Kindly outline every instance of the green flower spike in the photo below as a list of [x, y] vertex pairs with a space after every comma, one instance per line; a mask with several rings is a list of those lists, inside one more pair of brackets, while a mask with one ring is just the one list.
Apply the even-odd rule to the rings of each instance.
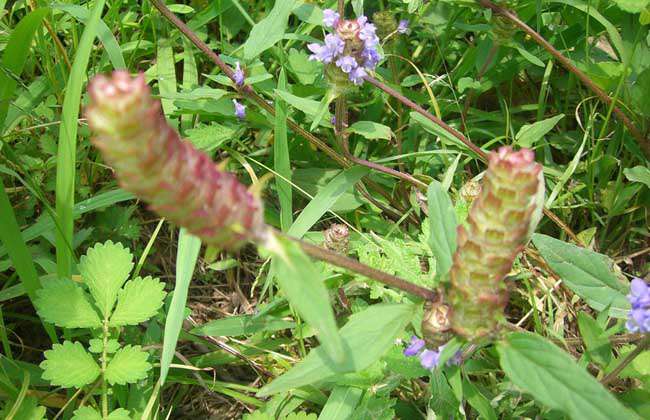
[[265, 237], [267, 230], [263, 220], [263, 209], [261, 201], [247, 190], [232, 174], [220, 171], [208, 156], [196, 150], [189, 142], [181, 140], [179, 134], [169, 126], [161, 112], [160, 102], [153, 99], [142, 74], [134, 78], [125, 71], [115, 71], [111, 78], [100, 75], [95, 77], [89, 85], [90, 103], [86, 111], [89, 124], [95, 135], [92, 141], [101, 150], [106, 161], [114, 167], [121, 186], [150, 204], [151, 209], [172, 222], [184, 227], [207, 243], [229, 250], [236, 250], [246, 242], [259, 240]]
[[502, 147], [499, 151], [490, 153], [488, 169], [484, 177], [481, 190], [471, 207], [466, 226], [458, 227], [457, 248], [450, 273], [451, 281], [451, 300], [452, 307], [451, 326], [455, 333], [470, 339], [491, 333], [503, 315], [503, 310], [507, 301], [507, 294], [503, 280], [510, 270], [516, 257], [523, 249], [540, 217], [543, 203], [544, 189], [541, 165], [534, 162], [534, 153], [526, 149], [514, 152], [510, 147]]

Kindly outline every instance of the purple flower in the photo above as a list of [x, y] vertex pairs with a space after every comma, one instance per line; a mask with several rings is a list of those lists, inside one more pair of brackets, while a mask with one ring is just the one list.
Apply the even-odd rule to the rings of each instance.
[[351, 81], [356, 85], [360, 85], [363, 83], [363, 79], [367, 74], [367, 73], [363, 67], [356, 67], [350, 71], [349, 76], [350, 81]]
[[630, 293], [627, 297], [632, 307], [628, 314], [628, 321], [626, 322], [626, 326], [629, 331], [635, 333], [639, 332], [644, 333], [650, 333], [650, 287], [641, 278], [634, 278], [631, 283], [630, 288]]
[[330, 120], [330, 122], [332, 125], [336, 125], [336, 116], [332, 116]]
[[233, 99], [234, 109], [235, 107], [235, 113], [234, 111], [235, 116], [241, 120], [245, 119], [246, 113], [246, 106], [240, 103], [235, 99]]
[[404, 355], [407, 356], [413, 356], [417, 355], [424, 346], [426, 342], [422, 339], [420, 339], [416, 336], [412, 336], [411, 339], [410, 344], [404, 351]]
[[359, 32], [359, 37], [364, 43], [366, 48], [370, 48], [374, 47], [379, 44], [379, 39], [376, 33], [376, 28], [374, 24], [366, 23], [362, 24], [362, 28]]
[[458, 350], [447, 362], [447, 366], [455, 365], [459, 365], [463, 363], [462, 351]]
[[368, 69], [374, 69], [382, 58], [375, 48], [365, 48], [362, 52], [362, 56], [364, 60], [364, 67]]
[[645, 281], [639, 278], [635, 278], [631, 281], [630, 288], [630, 294], [627, 296], [633, 308], [641, 308], [650, 306], [650, 288], [645, 282]]
[[438, 363], [439, 357], [439, 353], [435, 351], [426, 349], [419, 355], [421, 365], [426, 369], [432, 369], [436, 367]]
[[326, 63], [330, 63], [339, 55], [343, 52], [345, 45], [344, 41], [339, 36], [332, 34], [328, 34], [325, 38], [325, 44], [323, 45], [316, 43], [308, 44], [308, 48], [313, 54], [309, 58], [310, 60], [314, 60]]
[[335, 27], [338, 23], [340, 16], [337, 12], [331, 9], [326, 9], [324, 10], [323, 11], [323, 24], [327, 27]]
[[236, 84], [236, 85], [240, 86], [244, 85], [245, 75], [243, 71], [240, 66], [240, 62], [238, 60], [236, 63], [235, 70], [233, 74], [233, 78]]
[[405, 19], [401, 19], [399, 23], [397, 28], [397, 32], [401, 34], [407, 34], [409, 31], [409, 20]]
[[350, 73], [353, 69], [357, 67], [357, 63], [355, 59], [351, 56], [347, 55], [349, 56], [343, 56], [338, 59], [335, 64], [345, 73]]

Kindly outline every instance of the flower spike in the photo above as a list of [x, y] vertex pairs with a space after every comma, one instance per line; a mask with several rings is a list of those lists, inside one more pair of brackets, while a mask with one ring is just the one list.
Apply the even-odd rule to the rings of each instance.
[[195, 149], [191, 143], [181, 140], [180, 135], [165, 121], [159, 100], [154, 100], [142, 74], [134, 78], [125, 71], [116, 71], [109, 77], [98, 75], [89, 84], [90, 103], [86, 110], [89, 125], [94, 134], [91, 142], [101, 150], [106, 161], [115, 168], [120, 185], [148, 203], [151, 209], [174, 223], [185, 227], [193, 234], [202, 238], [205, 242], [227, 250], [236, 250], [248, 241], [259, 241], [266, 236], [267, 228], [263, 220], [263, 209], [261, 201], [252, 194], [232, 174], [220, 171], [207, 155]]

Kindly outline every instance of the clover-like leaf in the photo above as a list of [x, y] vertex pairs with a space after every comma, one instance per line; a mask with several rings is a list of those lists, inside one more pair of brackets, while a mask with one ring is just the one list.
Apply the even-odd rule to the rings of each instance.
[[39, 315], [45, 320], [58, 326], [66, 328], [95, 328], [101, 326], [101, 321], [97, 313], [88, 300], [82, 288], [70, 279], [58, 278], [44, 282], [43, 287], [36, 292], [35, 306]]
[[71, 420], [102, 420], [101, 414], [91, 407], [85, 406], [74, 411], [74, 415]]
[[147, 353], [142, 351], [140, 346], [135, 346], [127, 345], [116, 352], [107, 367], [105, 373], [106, 379], [111, 385], [118, 384], [123, 385], [127, 383], [133, 383], [141, 379], [146, 378], [148, 371], [152, 368], [151, 364], [147, 361], [148, 357]]
[[115, 353], [119, 349], [120, 345], [118, 341], [114, 339], [108, 339], [105, 347], [102, 339], [98, 338], [99, 339], [89, 339], [89, 351], [93, 353], [100, 354], [106, 349], [106, 352], [109, 354]]
[[148, 276], [144, 278], [139, 277], [127, 283], [123, 289], [119, 291], [118, 303], [110, 321], [110, 326], [135, 325], [145, 321], [155, 315], [162, 305], [166, 292], [164, 292], [164, 284], [157, 279]]
[[130, 414], [127, 410], [120, 408], [111, 412], [108, 417], [108, 420], [131, 420]]
[[119, 243], [116, 244], [109, 240], [103, 244], [99, 243], [93, 247], [88, 249], [87, 253], [80, 258], [79, 268], [83, 281], [87, 284], [91, 293], [104, 317], [108, 317], [116, 301], [118, 292], [126, 280], [127, 280], [133, 266], [133, 257], [129, 250], [125, 248]]
[[44, 352], [46, 359], [39, 366], [44, 370], [42, 377], [53, 384], [67, 388], [73, 387], [80, 388], [93, 382], [100, 375], [100, 368], [92, 357], [79, 342], [74, 342], [66, 341], [62, 344], [54, 344], [52, 349]]

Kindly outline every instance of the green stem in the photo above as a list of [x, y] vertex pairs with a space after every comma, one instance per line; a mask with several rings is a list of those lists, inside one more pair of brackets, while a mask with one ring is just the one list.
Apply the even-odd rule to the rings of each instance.
[[107, 358], [107, 349], [109, 333], [108, 326], [108, 320], [106, 317], [103, 322], [103, 345], [101, 361], [102, 379], [102, 396], [101, 400], [102, 408], [102, 413], [103, 419], [108, 419], [108, 391], [106, 378]]

